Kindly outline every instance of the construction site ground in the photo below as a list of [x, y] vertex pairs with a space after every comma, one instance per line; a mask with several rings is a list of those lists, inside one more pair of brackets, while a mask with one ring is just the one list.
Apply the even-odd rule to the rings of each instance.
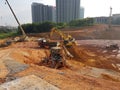
[[[36, 41], [22, 42], [14, 43], [8, 47], [0, 48], [0, 88], [1, 88], [3, 83], [6, 83], [23, 77], [31, 75], [34, 75], [44, 80], [48, 83], [49, 83], [58, 88], [61, 90], [120, 90], [120, 50], [114, 50], [110, 51], [105, 49], [106, 44], [110, 42], [114, 42], [115, 44], [115, 41], [103, 40], [78, 40], [79, 45], [77, 49], [78, 49], [79, 53], [76, 53], [81, 57], [80, 59], [76, 58], [67, 58], [67, 66], [59, 69], [54, 69], [40, 63], [43, 59], [45, 57], [49, 55], [50, 53], [48, 49], [44, 49], [39, 47]], [[101, 44], [98, 43], [103, 43]], [[30, 80], [29, 78], [28, 81]]]

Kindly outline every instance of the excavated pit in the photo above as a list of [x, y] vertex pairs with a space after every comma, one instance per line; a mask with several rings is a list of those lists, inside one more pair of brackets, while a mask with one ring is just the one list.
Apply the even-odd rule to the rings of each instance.
[[[50, 53], [49, 54], [49, 50], [45, 49], [39, 48], [37, 42], [29, 41], [31, 42], [23, 42], [15, 43], [8, 47], [0, 49], [0, 69], [3, 68], [0, 73], [0, 84], [7, 82], [6, 78], [9, 81], [26, 76], [32, 75], [33, 74], [38, 77], [59, 88], [62, 90], [73, 90], [73, 88], [76, 90], [120, 90], [120, 51], [116, 52], [115, 51], [109, 52], [104, 49], [101, 47], [89, 45], [83, 45], [76, 47], [71, 47], [73, 48], [68, 50], [76, 57], [69, 59], [71, 60], [67, 59], [67, 63], [69, 66], [69, 68], [65, 68], [57, 69], [50, 68], [43, 65], [39, 65], [39, 64], [44, 57], [48, 57]], [[82, 39], [81, 37], [90, 37], [88, 34], [93, 34], [98, 36], [97, 34], [92, 33], [92, 32], [97, 30], [101, 30], [101, 27], [98, 29], [98, 27], [94, 29], [91, 26], [89, 29], [83, 30], [73, 31], [69, 31], [72, 36], [78, 39]], [[13, 65], [13, 67], [17, 68], [17, 69], [10, 69], [13, 70], [10, 76], [8, 77], [9, 70], [6, 68], [11, 68], [11, 64], [14, 64], [16, 63], [20, 66], [19, 68], [20, 68], [25, 65], [30, 66], [20, 71], [19, 72], [17, 65]], [[5, 57], [9, 57], [13, 59], [12, 60], [7, 60], [15, 63], [8, 63], [6, 59], [5, 62], [2, 62], [2, 59], [5, 59]], [[88, 41], [84, 41], [88, 43], [90, 42]], [[81, 32], [83, 34], [80, 36]], [[17, 70], [17, 72], [13, 71]], [[7, 67], [5, 66], [10, 65]]]
[[[96, 51], [94, 47], [91, 47], [83, 46], [77, 47], [81, 50], [87, 52], [87, 56], [88, 54], [93, 60], [91, 59], [89, 58], [87, 62], [87, 60], [83, 61], [81, 61], [82, 59], [78, 60], [80, 59], [72, 58], [71, 60], [67, 60], [67, 64], [69, 65], [69, 68], [64, 68], [58, 69], [58, 70], [47, 67], [43, 65], [44, 66], [40, 66], [38, 65], [44, 57], [48, 57], [49, 55], [50, 54], [48, 49], [45, 49], [39, 48], [36, 42], [20, 42], [22, 43], [17, 43], [12, 45], [5, 49], [7, 51], [2, 51], [0, 52], [5, 52], [5, 54], [10, 51], [9, 56], [11, 58], [17, 62], [18, 62], [24, 65], [25, 64], [30, 66], [24, 70], [20, 71], [21, 72], [12, 73], [12, 77], [10, 78], [14, 77], [18, 77], [18, 78], [29, 75], [34, 74], [45, 80], [51, 84], [52, 84], [59, 87], [60, 89], [64, 90], [68, 89], [70, 90], [74, 87], [77, 90], [78, 88], [82, 90], [84, 88], [87, 90], [88, 90], [92, 87], [95, 87], [95, 89], [101, 90], [101, 88], [104, 90], [105, 88], [119, 90], [118, 88], [119, 86], [119, 80], [116, 79], [117, 72], [115, 72], [112, 75], [108, 73], [110, 73], [114, 71], [112, 71], [106, 70], [108, 69], [115, 70], [114, 68], [112, 69], [113, 66], [109, 66], [109, 67], [104, 64], [104, 58], [100, 63], [103, 65], [95, 64], [99, 61], [96, 61], [99, 60], [99, 57], [97, 58], [97, 54], [99, 54], [101, 57], [101, 54], [96, 52], [97, 48], [96, 47]], [[105, 73], [99, 73], [98, 75], [97, 72], [102, 71], [101, 68], [107, 69], [105, 70], [104, 71]], [[116, 87], [105, 87], [108, 86], [113, 85], [114, 83]], [[90, 67], [91, 66], [100, 67], [96, 69]], [[7, 82], [3, 80], [5, 79], [1, 79], [1, 83], [5, 82]], [[105, 63], [106, 63], [110, 62], [106, 60], [107, 58], [105, 59]], [[93, 51], [89, 48], [94, 48], [95, 51]], [[97, 59], [94, 60], [94, 58], [92, 57], [96, 57]], [[4, 56], [4, 54], [1, 53], [2, 56]], [[97, 81], [96, 77], [99, 78]], [[10, 63], [6, 64], [9, 65], [9, 64]], [[97, 75], [99, 76], [97, 77], [96, 75]], [[101, 81], [98, 80], [101, 79]], [[109, 82], [110, 79], [111, 82]], [[114, 88], [118, 87], [117, 88], [117, 89]], [[15, 70], [17, 69], [12, 69]], [[107, 74], [106, 71], [108, 72]], [[107, 79], [108, 81], [106, 81]], [[71, 87], [70, 85], [71, 83]], [[86, 53], [85, 54], [86, 56]], [[117, 65], [117, 62], [116, 63]], [[104, 79], [106, 80], [103, 80]]]
[[[104, 52], [104, 49], [100, 47], [92, 46], [86, 46], [82, 45], [84, 46], [75, 46], [71, 48], [68, 48], [68, 51], [74, 56], [70, 61], [69, 59], [67, 60], [68, 64], [72, 60], [79, 63], [84, 63], [82, 64], [86, 65], [99, 68], [105, 69], [109, 69], [114, 70], [119, 72], [119, 68], [116, 68], [113, 66], [120, 63], [120, 59], [119, 59], [115, 57], [114, 58], [112, 57], [108, 57], [111, 55], [109, 54], [102, 53]], [[12, 46], [13, 47], [18, 48], [11, 53], [12, 57], [13, 57], [20, 62], [27, 64], [34, 64], [39, 65], [39, 64], [43, 59], [45, 57], [49, 57], [50, 53], [48, 49], [39, 48], [39, 47], [36, 42], [27, 42], [23, 43], [19, 43]], [[115, 53], [111, 53], [112, 56]], [[22, 51], [21, 49], [22, 47]]]

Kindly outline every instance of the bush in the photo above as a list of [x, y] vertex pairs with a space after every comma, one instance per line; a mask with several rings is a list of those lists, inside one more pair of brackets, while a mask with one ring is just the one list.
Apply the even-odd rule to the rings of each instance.
[[7, 33], [0, 33], [0, 39], [4, 39], [5, 38], [18, 36], [18, 33], [14, 32], [11, 32]]
[[57, 23], [56, 27], [59, 29], [65, 28], [67, 25], [66, 23]]
[[84, 19], [72, 20], [73, 21], [69, 22], [69, 26], [74, 27], [78, 27], [89, 26], [94, 24], [94, 19], [92, 18], [88, 18]]
[[[58, 23], [50, 22], [36, 23], [28, 24], [30, 23], [26, 24], [23, 24], [22, 26], [26, 34], [27, 33], [37, 33], [48, 32], [54, 27], [58, 28], [59, 29], [65, 28], [67, 25], [71, 27], [77, 27], [88, 26], [93, 25], [94, 20], [92, 19], [94, 18], [88, 18], [84, 19], [74, 20], [69, 23]], [[21, 31], [19, 27], [18, 26], [18, 31], [19, 29], [18, 33], [21, 34]]]
[[[52, 28], [56, 26], [56, 24], [52, 22], [45, 22], [43, 23], [37, 23], [27, 24], [23, 24], [22, 26], [26, 34], [27, 33], [36, 33], [49, 32]], [[18, 26], [19, 32], [20, 33], [21, 32], [20, 28]]]

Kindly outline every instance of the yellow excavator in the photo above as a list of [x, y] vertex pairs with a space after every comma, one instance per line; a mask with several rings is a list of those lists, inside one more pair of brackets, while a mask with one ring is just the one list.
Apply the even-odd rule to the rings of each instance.
[[79, 48], [79, 47], [75, 39], [75, 37], [74, 39], [71, 35], [63, 33], [62, 31], [56, 28], [52, 28], [50, 34], [50, 40], [52, 38], [53, 34], [55, 35], [56, 34], [60, 35], [60, 36], [62, 40], [62, 42], [61, 43], [64, 50], [68, 52], [65, 53], [70, 57], [74, 58], [76, 60], [80, 60], [85, 61], [86, 59], [89, 55], [86, 53], [88, 52], [83, 49], [85, 48]]
[[75, 42], [75, 38], [74, 38], [70, 35], [69, 34], [65, 34], [60, 30], [54, 27], [54, 28], [51, 29], [50, 36], [50, 40], [54, 33], [55, 33], [59, 35], [60, 35], [60, 36], [63, 41], [64, 46], [69, 47], [74, 46], [72, 45], [77, 45], [76, 40]]
[[[44, 47], [48, 46], [50, 51], [50, 55], [47, 55], [47, 57], [44, 57], [40, 64], [42, 65], [46, 65], [53, 68], [57, 68], [55, 69], [62, 67], [66, 67], [67, 65], [66, 66], [66, 61], [67, 57], [73, 58], [74, 56], [69, 52], [67, 48], [68, 48], [74, 45], [75, 44], [76, 46], [75, 39], [73, 38], [69, 35], [67, 35], [63, 33], [59, 30], [56, 28], [52, 28], [50, 34], [50, 38], [49, 42], [46, 38], [45, 40], [44, 38], [39, 40], [38, 43], [40, 47]], [[62, 40], [62, 42], [58, 41], [55, 41], [51, 40], [52, 36], [55, 32], [56, 34], [57, 32], [58, 36], [59, 34]], [[56, 43], [59, 42], [59, 44]]]
[[59, 34], [62, 40], [61, 45], [62, 43], [62, 48], [63, 46], [66, 51], [67, 51], [69, 57], [70, 56], [71, 57], [80, 59], [79, 51], [77, 43], [75, 39], [75, 37], [74, 39], [71, 35], [63, 33], [62, 31], [56, 28], [52, 28], [50, 34], [50, 39], [51, 39], [54, 33], [58, 34], [58, 36]]

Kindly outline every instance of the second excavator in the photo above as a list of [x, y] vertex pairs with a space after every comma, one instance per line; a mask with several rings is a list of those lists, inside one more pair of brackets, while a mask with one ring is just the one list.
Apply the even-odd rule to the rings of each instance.
[[61, 35], [60, 36], [63, 41], [64, 46], [69, 47], [74, 46], [72, 45], [77, 45], [76, 40], [75, 42], [75, 38], [74, 38], [70, 35], [69, 34], [65, 34], [60, 30], [54, 27], [53, 29], [52, 27], [50, 34], [50, 39], [52, 37], [54, 33], [59, 34], [57, 35]]
[[74, 37], [73, 37], [69, 34], [65, 33], [60, 30], [56, 28], [52, 28], [50, 34], [50, 38], [54, 37], [55, 34], [59, 35], [61, 37], [61, 41], [60, 39], [61, 43], [68, 52], [70, 57], [71, 55], [75, 60], [84, 61], [85, 61], [88, 56], [89, 58], [89, 55], [87, 55], [87, 51], [85, 50], [83, 49], [85, 48], [79, 48], [78, 44]]

